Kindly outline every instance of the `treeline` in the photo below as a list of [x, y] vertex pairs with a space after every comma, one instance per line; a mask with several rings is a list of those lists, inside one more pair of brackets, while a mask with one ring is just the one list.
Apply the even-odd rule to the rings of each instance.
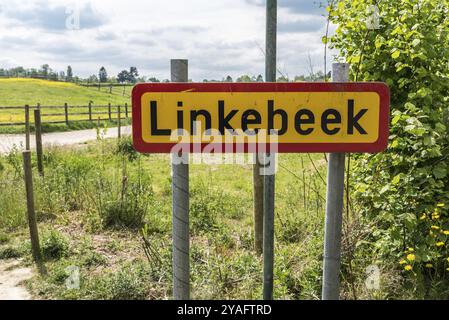
[[[0, 77], [18, 77], [42, 79], [60, 81], [89, 84], [108, 83], [133, 84], [143, 82], [169, 82], [169, 79], [158, 79], [155, 77], [140, 76], [137, 68], [133, 66], [126, 70], [122, 70], [115, 76], [109, 76], [105, 66], [101, 66], [97, 74], [93, 74], [86, 78], [82, 78], [74, 75], [71, 65], [67, 66], [66, 71], [54, 71], [47, 63], [38, 68], [32, 68], [26, 69], [22, 67], [17, 67], [8, 69], [0, 68]], [[325, 76], [321, 70], [316, 73], [312, 72], [308, 75], [298, 75], [291, 78], [285, 75], [281, 75], [277, 80], [279, 82], [287, 82], [310, 81], [310, 82], [323, 81], [330, 79], [330, 72]], [[220, 79], [203, 79], [203, 82], [263, 82], [264, 78], [261, 74], [257, 75], [249, 75], [245, 74], [234, 79], [229, 75]]]
[[[308, 75], [298, 75], [291, 78], [285, 75], [281, 75], [281, 76], [277, 78], [277, 82], [293, 82], [306, 81], [311, 82], [324, 81], [330, 79], [330, 74], [329, 72], [325, 78], [323, 71], [319, 71], [316, 73], [312, 73]], [[264, 77], [260, 74], [256, 76], [254, 75], [243, 75], [238, 77], [234, 79], [229, 75], [224, 78], [220, 80], [207, 79], [203, 79], [203, 82], [264, 82]]]
[[17, 77], [30, 78], [43, 79], [57, 81], [78, 81], [81, 79], [78, 77], [74, 77], [73, 72], [71, 66], [68, 66], [66, 71], [54, 71], [48, 64], [44, 64], [39, 68], [30, 68], [26, 69], [21, 66], [7, 69], [3, 68], [0, 68], [0, 77]]

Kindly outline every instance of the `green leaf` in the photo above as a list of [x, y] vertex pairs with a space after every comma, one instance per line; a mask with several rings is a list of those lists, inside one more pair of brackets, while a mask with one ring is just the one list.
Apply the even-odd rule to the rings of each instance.
[[395, 50], [391, 55], [391, 56], [393, 59], [397, 59], [400, 55], [400, 51], [399, 50]]
[[419, 39], [414, 39], [412, 42], [412, 46], [415, 47], [420, 44], [421, 40]]
[[393, 117], [392, 122], [391, 120], [392, 125], [395, 125], [401, 118], [401, 114], [397, 114], [397, 115]]
[[445, 165], [442, 163], [441, 163], [434, 167], [432, 172], [436, 179], [441, 179], [445, 177], [446, 177], [447, 173], [447, 169]]
[[398, 140], [394, 140], [391, 144], [391, 148], [396, 148], [397, 147], [399, 143]]
[[396, 185], [400, 182], [401, 178], [401, 174], [396, 175], [392, 180], [392, 184], [395, 185]]
[[388, 184], [386, 185], [380, 190], [380, 194], [382, 194], [389, 190], [389, 185]]

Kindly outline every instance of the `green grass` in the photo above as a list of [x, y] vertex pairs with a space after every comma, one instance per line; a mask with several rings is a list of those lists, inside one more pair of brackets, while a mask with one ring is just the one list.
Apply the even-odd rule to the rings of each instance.
[[[42, 108], [42, 120], [45, 132], [56, 131], [64, 131], [65, 124], [45, 124], [45, 122], [58, 121], [65, 121], [64, 107], [65, 102], [69, 105], [69, 121], [88, 119], [88, 115], [75, 115], [78, 113], [87, 113], [89, 101], [94, 106], [106, 106], [111, 102], [112, 110], [112, 119], [117, 118], [117, 105], [121, 105], [122, 118], [125, 114], [125, 109], [123, 106], [127, 103], [129, 107], [129, 116], [131, 116], [131, 102], [129, 96], [132, 86], [126, 87], [127, 93], [123, 96], [115, 90], [110, 95], [109, 90], [103, 90], [99, 91], [91, 87], [84, 87], [71, 83], [59, 82], [35, 79], [14, 78], [0, 79], [0, 106], [23, 106], [27, 104], [35, 107], [38, 103], [42, 106], [61, 106], [61, 108]], [[12, 123], [25, 121], [24, 109], [0, 109], [0, 123], [4, 123], [8, 122]], [[20, 133], [24, 131], [23, 126], [0, 126], [0, 133]], [[92, 117], [95, 121], [99, 116], [103, 119], [108, 118], [108, 107], [92, 108], [92, 112], [101, 112], [100, 116], [95, 113]], [[77, 125], [75, 122], [68, 126], [70, 130], [87, 127], [84, 125]], [[31, 122], [33, 122], [33, 114], [31, 114]], [[81, 106], [79, 107], [70, 107], [71, 106]], [[50, 127], [54, 127], [53, 131]]]
[[120, 104], [130, 103], [130, 98], [126, 96], [124, 97], [116, 91], [111, 94], [105, 91], [99, 91], [93, 88], [84, 87], [71, 83], [59, 82], [44, 80], [24, 78], [9, 78], [7, 79], [0, 79], [0, 106], [22, 106], [26, 104], [33, 105], [39, 104], [44, 105], [61, 106], [67, 103], [70, 105], [87, 105], [91, 100], [94, 105]]
[[[76, 130], [80, 130], [96, 128], [98, 127], [97, 121], [91, 121], [87, 120], [85, 121], [75, 121], [77, 122], [69, 121], [68, 126], [64, 123], [53, 124], [43, 123], [42, 126], [42, 133], [60, 132], [64, 132]], [[0, 134], [20, 134], [25, 132], [24, 126], [0, 126]], [[103, 121], [102, 119], [100, 126], [113, 127], [117, 126], [119, 122], [115, 119]], [[131, 119], [129, 118], [127, 119], [121, 119], [121, 126], [131, 125]], [[30, 127], [32, 134], [35, 130], [34, 124], [31, 124]]]
[[[35, 299], [166, 299], [172, 296], [171, 217], [171, 169], [169, 156], [162, 154], [140, 155], [130, 148], [131, 140], [126, 138], [119, 142], [115, 139], [90, 142], [82, 148], [51, 148], [45, 150], [45, 177], [34, 176], [36, 207], [42, 246], [46, 257], [47, 276], [37, 276], [27, 282]], [[260, 299], [262, 295], [262, 258], [253, 250], [252, 165], [220, 165], [190, 164], [190, 194], [191, 269], [192, 299]], [[320, 299], [321, 281], [324, 228], [326, 161], [322, 154], [279, 154], [276, 179], [274, 295], [276, 299]], [[342, 298], [382, 299], [419, 298], [420, 294], [414, 288], [415, 283], [406, 283], [393, 262], [382, 261], [366, 243], [362, 246], [354, 245], [354, 255], [348, 257], [348, 242], [367, 228], [362, 224], [345, 225], [344, 232], [342, 270]], [[25, 211], [25, 199], [20, 154], [14, 152], [0, 158], [0, 180], [2, 187], [0, 194], [0, 232], [5, 240], [0, 245], [1, 257], [22, 256], [26, 263], [31, 263]], [[364, 284], [366, 279], [365, 268], [374, 263], [380, 266], [382, 274], [381, 290], [368, 291]], [[67, 289], [65, 284], [72, 266], [80, 268], [81, 280], [79, 289]]]

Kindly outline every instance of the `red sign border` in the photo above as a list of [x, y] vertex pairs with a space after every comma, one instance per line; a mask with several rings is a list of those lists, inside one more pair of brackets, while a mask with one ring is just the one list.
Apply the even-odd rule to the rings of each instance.
[[[390, 89], [386, 84], [381, 82], [336, 82], [322, 83], [318, 82], [274, 83], [262, 83], [143, 83], [135, 85], [132, 91], [132, 126], [133, 144], [136, 151], [143, 153], [170, 153], [175, 143], [146, 143], [141, 136], [142, 127], [141, 100], [142, 95], [148, 92], [181, 92], [185, 91], [194, 92], [377, 92], [380, 97], [379, 133], [378, 140], [372, 143], [278, 143], [277, 153], [307, 153], [330, 152], [364, 152], [371, 153], [380, 152], [386, 149], [388, 143], [389, 129]], [[221, 144], [222, 150], [239, 150], [243, 147], [244, 153], [248, 152], [248, 143], [243, 145], [232, 144], [232, 148], [227, 144]], [[205, 146], [212, 145], [205, 143], [201, 145], [201, 151]]]

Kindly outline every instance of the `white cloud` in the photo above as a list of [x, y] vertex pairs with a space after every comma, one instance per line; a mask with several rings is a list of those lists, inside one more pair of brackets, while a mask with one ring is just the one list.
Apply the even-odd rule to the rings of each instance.
[[[104, 65], [111, 76], [132, 65], [137, 67], [141, 74], [163, 78], [169, 78], [169, 59], [174, 58], [189, 58], [190, 78], [199, 81], [206, 78], [220, 79], [228, 74], [234, 77], [244, 74], [264, 74], [264, 63], [265, 9], [261, 0], [189, 0], [151, 1], [129, 0], [80, 0], [0, 0], [0, 46], [2, 50], [0, 67], [22, 66], [35, 67], [47, 63], [56, 70], [64, 70], [68, 64], [72, 65], [75, 73], [86, 76], [97, 72], [100, 66]], [[321, 16], [314, 1], [301, 2], [298, 6], [294, 1], [284, 0], [279, 2], [278, 66], [281, 72], [292, 76], [308, 72], [308, 54], [312, 57], [315, 71], [323, 68], [323, 47], [321, 40], [325, 27], [325, 18]], [[67, 31], [65, 22], [76, 4], [80, 11], [80, 29]]]

